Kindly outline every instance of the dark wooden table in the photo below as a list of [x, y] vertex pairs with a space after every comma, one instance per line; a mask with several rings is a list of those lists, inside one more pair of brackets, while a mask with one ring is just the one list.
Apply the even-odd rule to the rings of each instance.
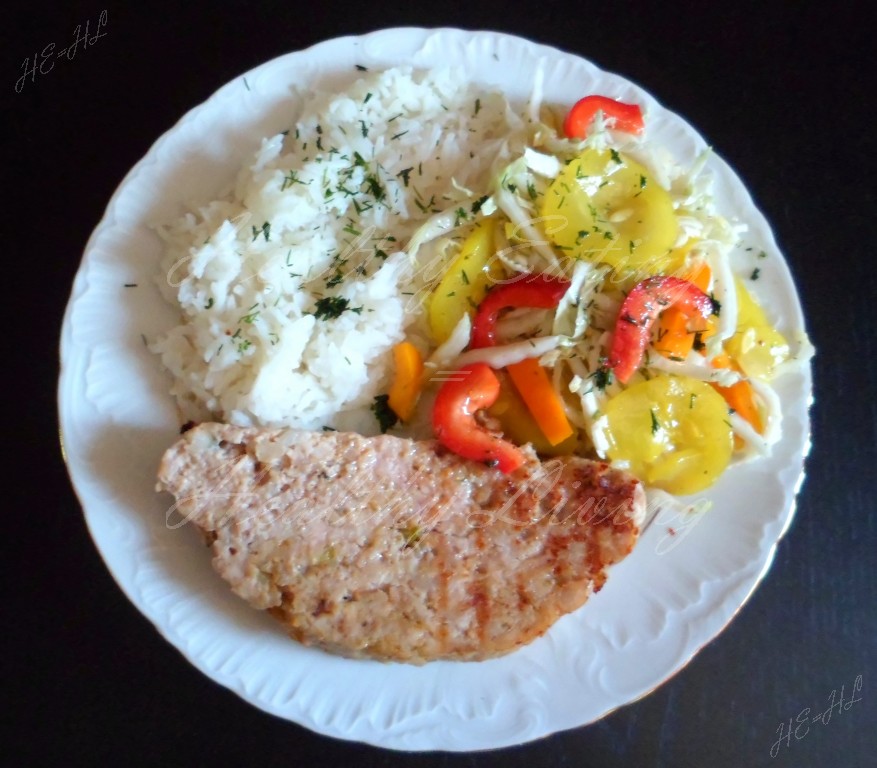
[[[11, 283], [4, 314], [4, 393], [13, 424], [5, 444], [15, 455], [4, 490], [6, 588], [2, 765], [91, 765], [550, 766], [872, 766], [877, 748], [877, 540], [873, 477], [877, 463], [877, 357], [875, 253], [877, 211], [872, 36], [862, 3], [715, 3], [693, 10], [665, 3], [422, 3], [285, 2], [187, 5], [136, 12], [126, 3], [17, 4], [3, 14], [5, 267]], [[329, 38], [388, 26], [456, 26], [507, 31], [574, 52], [637, 82], [693, 124], [742, 177], [773, 226], [799, 286], [817, 356], [812, 450], [796, 517], [764, 582], [729, 627], [658, 691], [595, 724], [512, 749], [472, 755], [406, 755], [324, 738], [251, 707], [192, 668], [123, 597], [90, 540], [59, 453], [55, 396], [59, 324], [84, 245], [121, 177], [182, 114], [229, 80], [263, 61]], [[59, 49], [74, 43], [76, 25], [95, 25], [106, 8], [105, 37], [17, 85], [27, 60], [53, 42]], [[798, 721], [805, 709], [822, 712], [844, 685], [848, 700], [856, 678], [861, 678], [860, 702], [805, 730]]]

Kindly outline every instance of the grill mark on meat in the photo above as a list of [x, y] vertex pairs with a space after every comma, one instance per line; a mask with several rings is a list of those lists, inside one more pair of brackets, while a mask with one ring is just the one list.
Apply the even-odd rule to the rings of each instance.
[[516, 578], [516, 592], [518, 599], [518, 605], [519, 609], [523, 608], [529, 604], [529, 598], [523, 576], [519, 574]]
[[[478, 579], [474, 582], [472, 600], [475, 610], [479, 643], [484, 644], [491, 613], [490, 602], [488, 598], [489, 593], [488, 580], [482, 561], [477, 567]], [[475, 530], [474, 538], [477, 552], [483, 553], [485, 548], [483, 527], [479, 526]]]
[[180, 514], [197, 526], [212, 546], [214, 567], [239, 596], [274, 616], [297, 641], [347, 655], [421, 663], [436, 658], [465, 660], [484, 659], [510, 652], [543, 634], [559, 616], [577, 608], [606, 582], [606, 568], [624, 558], [633, 548], [644, 514], [645, 501], [641, 486], [632, 476], [601, 463], [570, 457], [540, 463], [528, 447], [526, 465], [509, 476], [456, 456], [431, 441], [418, 442], [387, 436], [369, 438], [347, 433], [312, 433], [203, 424], [188, 431], [165, 455], [159, 471], [159, 487], [175, 494]]
[[[434, 537], [434, 552], [438, 570], [436, 590], [437, 594], [436, 609], [439, 616], [444, 617], [448, 615], [449, 601], [449, 590], [450, 574], [448, 556], [448, 548], [442, 537]], [[449, 629], [447, 621], [442, 619], [437, 626], [437, 636], [440, 653], [444, 653], [448, 650], [449, 636]]]
[[552, 575], [555, 585], [561, 582], [560, 578], [562, 569], [562, 564], [558, 556], [560, 549], [559, 543], [557, 537], [550, 536], [548, 540], [548, 549], [551, 554], [551, 558], [553, 562]]

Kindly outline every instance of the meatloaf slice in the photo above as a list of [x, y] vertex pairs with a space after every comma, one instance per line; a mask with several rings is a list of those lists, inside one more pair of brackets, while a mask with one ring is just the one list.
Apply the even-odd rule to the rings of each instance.
[[191, 429], [162, 457], [158, 487], [174, 494], [178, 513], [201, 529], [212, 546], [214, 567], [236, 593], [257, 608], [269, 610], [295, 639], [344, 655], [420, 663], [436, 659], [480, 660], [510, 652], [544, 633], [562, 615], [578, 609], [606, 580], [606, 567], [623, 559], [634, 547], [645, 512], [645, 493], [635, 477], [602, 463], [569, 456], [541, 463], [531, 451], [524, 467], [509, 475], [452, 454], [435, 442], [385, 436], [369, 438], [350, 433], [256, 429], [209, 423]]

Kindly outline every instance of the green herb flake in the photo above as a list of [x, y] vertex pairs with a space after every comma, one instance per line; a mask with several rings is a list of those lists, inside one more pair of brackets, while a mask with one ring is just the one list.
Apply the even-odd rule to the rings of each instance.
[[325, 297], [317, 300], [314, 315], [318, 319], [333, 319], [338, 317], [346, 310], [350, 309], [348, 299], [336, 296], [334, 297]]
[[371, 99], [373, 94], [370, 92], [368, 92], [365, 97], [363, 101], [363, 104], [367, 104], [370, 99]]
[[661, 427], [654, 410], [650, 409], [651, 423], [651, 434], [656, 435]]
[[601, 391], [605, 390], [607, 386], [611, 385], [614, 379], [613, 371], [604, 362], [591, 376], [595, 387]]
[[283, 191], [295, 184], [307, 185], [309, 182], [304, 181], [299, 178], [296, 171], [291, 170], [284, 176], [281, 191]]
[[396, 529], [402, 534], [404, 541], [404, 548], [410, 548], [415, 546], [421, 539], [426, 532], [417, 525], [413, 523], [409, 523], [401, 528]]
[[481, 102], [480, 98], [476, 98], [475, 102], [474, 113], [477, 116], [481, 109]]
[[720, 317], [721, 307], [721, 302], [715, 298], [715, 297], [711, 292], [710, 297], [713, 306], [713, 310], [712, 312], [716, 317]]
[[257, 305], [252, 306], [247, 314], [243, 316], [239, 319], [239, 322], [243, 322], [249, 324], [253, 324], [258, 317], [261, 311], [257, 310], [253, 311]]
[[489, 196], [485, 195], [478, 199], [472, 204], [471, 208], [471, 212], [473, 215], [478, 213], [481, 209], [484, 203], [488, 200]]
[[265, 221], [260, 229], [254, 226], [251, 226], [253, 237], [253, 242], [257, 239], [260, 234], [264, 236], [266, 242], [270, 241], [270, 222]]
[[372, 194], [376, 201], [380, 202], [386, 197], [386, 193], [383, 187], [375, 175], [370, 175], [365, 178], [365, 183], [368, 187], [368, 191]]
[[364, 72], [369, 70], [364, 66], [359, 64], [355, 65], [356, 70]]
[[760, 275], [760, 270], [759, 268], [755, 268], [752, 272], [750, 276], [750, 279], [754, 281], [759, 279]]
[[410, 174], [414, 167], [410, 167], [401, 170], [400, 172], [396, 174], [397, 177], [401, 177], [405, 187], [408, 187]]
[[613, 162], [620, 164], [623, 162], [619, 153], [614, 149], [610, 149], [610, 155]]
[[371, 409], [379, 425], [381, 432], [385, 433], [398, 422], [398, 416], [389, 405], [389, 394], [375, 396]]
[[420, 210], [424, 213], [429, 212], [435, 201], [434, 196], [431, 196], [430, 200], [425, 203], [421, 202], [419, 199], [415, 199], [415, 203]]
[[361, 134], [364, 139], [368, 136], [368, 127], [365, 121], [363, 120], [359, 120], [359, 121], [361, 128]]

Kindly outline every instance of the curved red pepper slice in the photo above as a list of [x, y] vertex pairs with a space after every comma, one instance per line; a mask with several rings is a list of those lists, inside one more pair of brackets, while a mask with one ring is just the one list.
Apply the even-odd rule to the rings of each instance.
[[579, 100], [571, 109], [565, 119], [563, 127], [565, 137], [586, 139], [587, 130], [598, 111], [602, 111], [607, 118], [614, 118], [614, 123], [612, 127], [616, 130], [638, 135], [644, 131], [644, 122], [642, 112], [638, 105], [623, 103], [604, 96], [592, 95]]
[[519, 448], [491, 432], [476, 422], [475, 411], [490, 407], [496, 400], [500, 391], [500, 381], [490, 367], [484, 363], [476, 363], [457, 370], [453, 379], [446, 380], [439, 390], [435, 402], [432, 416], [435, 435], [440, 443], [458, 455], [496, 467], [504, 473], [512, 472], [524, 463], [525, 455]]
[[524, 307], [549, 309], [557, 306], [560, 300], [569, 288], [570, 282], [564, 279], [542, 274], [526, 274], [513, 280], [499, 285], [489, 291], [478, 307], [473, 324], [470, 348], [475, 349], [494, 346], [496, 342], [495, 335], [497, 319], [502, 309]]
[[620, 383], [626, 383], [641, 364], [646, 346], [649, 340], [652, 326], [660, 313], [671, 305], [677, 305], [690, 314], [699, 314], [705, 318], [712, 314], [714, 307], [713, 300], [692, 283], [678, 278], [656, 276], [638, 283], [627, 296], [621, 307], [615, 329], [608, 364]]

